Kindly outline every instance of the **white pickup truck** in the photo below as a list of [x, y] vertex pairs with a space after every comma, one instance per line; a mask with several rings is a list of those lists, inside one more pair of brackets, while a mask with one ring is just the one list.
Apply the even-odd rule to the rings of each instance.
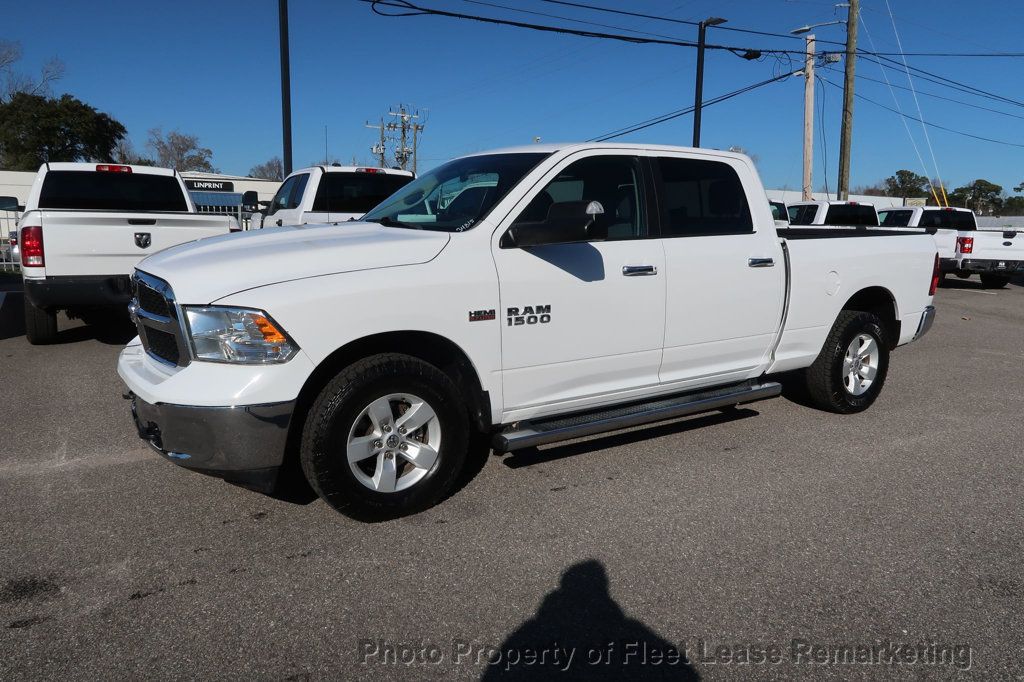
[[834, 201], [818, 200], [816, 201], [799, 202], [788, 205], [789, 223], [794, 226], [817, 226], [871, 227], [879, 225], [879, 220], [874, 205], [870, 204], [846, 201]]
[[271, 487], [281, 469], [299, 463], [312, 487], [333, 507], [356, 518], [380, 518], [425, 508], [449, 492], [465, 462], [472, 433], [487, 433], [495, 450], [504, 452], [778, 396], [777, 373], [804, 369], [811, 399], [823, 409], [846, 413], [867, 409], [883, 389], [891, 351], [922, 336], [932, 324], [938, 273], [934, 241], [924, 232], [825, 228], [777, 229], [764, 190], [748, 156], [711, 150], [623, 144], [579, 144], [563, 146], [536, 145], [462, 157], [425, 174], [347, 228], [308, 225], [234, 235], [170, 249], [138, 265], [133, 308], [140, 334], [121, 352], [117, 370], [126, 384], [139, 434], [170, 461], [257, 488]]
[[251, 220], [253, 228], [321, 223], [337, 223], [357, 219], [412, 180], [415, 176], [409, 171], [395, 169], [346, 166], [317, 166], [298, 170], [287, 177], [264, 212], [254, 214]]
[[881, 226], [891, 228], [908, 227], [920, 227], [936, 231], [934, 236], [940, 259], [940, 268], [943, 274], [953, 273], [962, 278], [967, 278], [974, 274], [979, 274], [983, 285], [992, 288], [1000, 288], [1005, 286], [1014, 272], [1024, 271], [1024, 232], [1011, 229], [978, 229], [975, 214], [970, 209], [954, 207], [908, 207], [879, 210]]
[[895, 207], [878, 210], [879, 225], [886, 228], [921, 227], [935, 229], [934, 237], [940, 259], [940, 268], [943, 273], [952, 272], [958, 270], [957, 247], [957, 238], [961, 232], [977, 230], [976, 220], [973, 211], [965, 208], [927, 206], [923, 207]]
[[127, 165], [84, 163], [47, 163], [40, 167], [30, 191], [25, 211], [17, 224], [24, 290], [26, 335], [31, 344], [51, 343], [56, 339], [58, 309], [89, 319], [89, 312], [114, 305], [126, 306], [130, 299], [130, 277], [138, 261], [165, 248], [209, 236], [220, 236], [239, 229], [236, 220], [229, 216], [198, 214], [179, 175], [171, 169]]

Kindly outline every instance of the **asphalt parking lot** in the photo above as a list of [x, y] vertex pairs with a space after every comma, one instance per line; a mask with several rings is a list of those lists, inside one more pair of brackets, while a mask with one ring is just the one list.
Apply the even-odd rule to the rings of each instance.
[[[477, 475], [446, 503], [414, 517], [371, 526], [350, 521], [318, 501], [274, 499], [177, 468], [154, 455], [136, 438], [114, 365], [129, 330], [95, 330], [64, 321], [61, 344], [31, 348], [20, 333], [18, 293], [4, 296], [0, 327], [0, 679], [65, 678], [468, 679], [546, 674], [558, 680], [577, 677], [695, 679], [727, 676], [952, 677], [968, 666], [974, 676], [1010, 678], [1021, 674], [1024, 535], [1024, 280], [997, 291], [982, 290], [976, 279], [939, 290], [937, 322], [928, 337], [894, 353], [886, 387], [873, 409], [853, 417], [820, 413], [802, 405], [799, 393], [743, 409], [486, 460]], [[871, 647], [874, 663], [813, 662], [844, 647]]]

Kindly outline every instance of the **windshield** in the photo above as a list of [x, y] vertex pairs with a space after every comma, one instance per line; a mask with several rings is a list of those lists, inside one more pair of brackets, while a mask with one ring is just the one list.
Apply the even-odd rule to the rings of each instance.
[[470, 229], [492, 209], [516, 183], [549, 154], [533, 152], [483, 155], [457, 159], [426, 173], [391, 196], [382, 204], [365, 215], [362, 220], [380, 223], [387, 226], [410, 227], [451, 232], [460, 232]]

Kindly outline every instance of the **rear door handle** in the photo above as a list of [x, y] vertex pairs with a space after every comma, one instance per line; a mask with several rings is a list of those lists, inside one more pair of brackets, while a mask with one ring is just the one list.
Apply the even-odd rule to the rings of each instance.
[[657, 268], [652, 265], [627, 265], [622, 267], [622, 274], [627, 277], [640, 276], [651, 276], [657, 274]]
[[748, 258], [748, 266], [753, 268], [770, 267], [774, 267], [774, 259], [770, 257], [763, 258]]
[[276, 226], [282, 226], [283, 224], [283, 223], [282, 219], [278, 219], [276, 222]]

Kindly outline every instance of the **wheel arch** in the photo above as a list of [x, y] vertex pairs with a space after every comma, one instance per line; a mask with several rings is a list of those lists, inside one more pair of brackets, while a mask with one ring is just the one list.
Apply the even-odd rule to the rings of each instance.
[[485, 432], [491, 429], [491, 409], [489, 395], [483, 388], [478, 372], [466, 352], [457, 344], [447, 338], [431, 332], [407, 330], [380, 333], [354, 340], [336, 349], [318, 365], [306, 380], [298, 396], [289, 429], [286, 457], [291, 458], [297, 454], [307, 413], [324, 386], [345, 367], [363, 358], [382, 353], [399, 353], [418, 358], [437, 367], [451, 378], [467, 398], [470, 417], [476, 427]]
[[901, 323], [898, 308], [895, 297], [887, 288], [880, 286], [873, 286], [862, 289], [849, 298], [841, 309], [874, 313], [882, 320], [887, 336], [888, 344], [891, 350], [898, 345], [901, 333]]

